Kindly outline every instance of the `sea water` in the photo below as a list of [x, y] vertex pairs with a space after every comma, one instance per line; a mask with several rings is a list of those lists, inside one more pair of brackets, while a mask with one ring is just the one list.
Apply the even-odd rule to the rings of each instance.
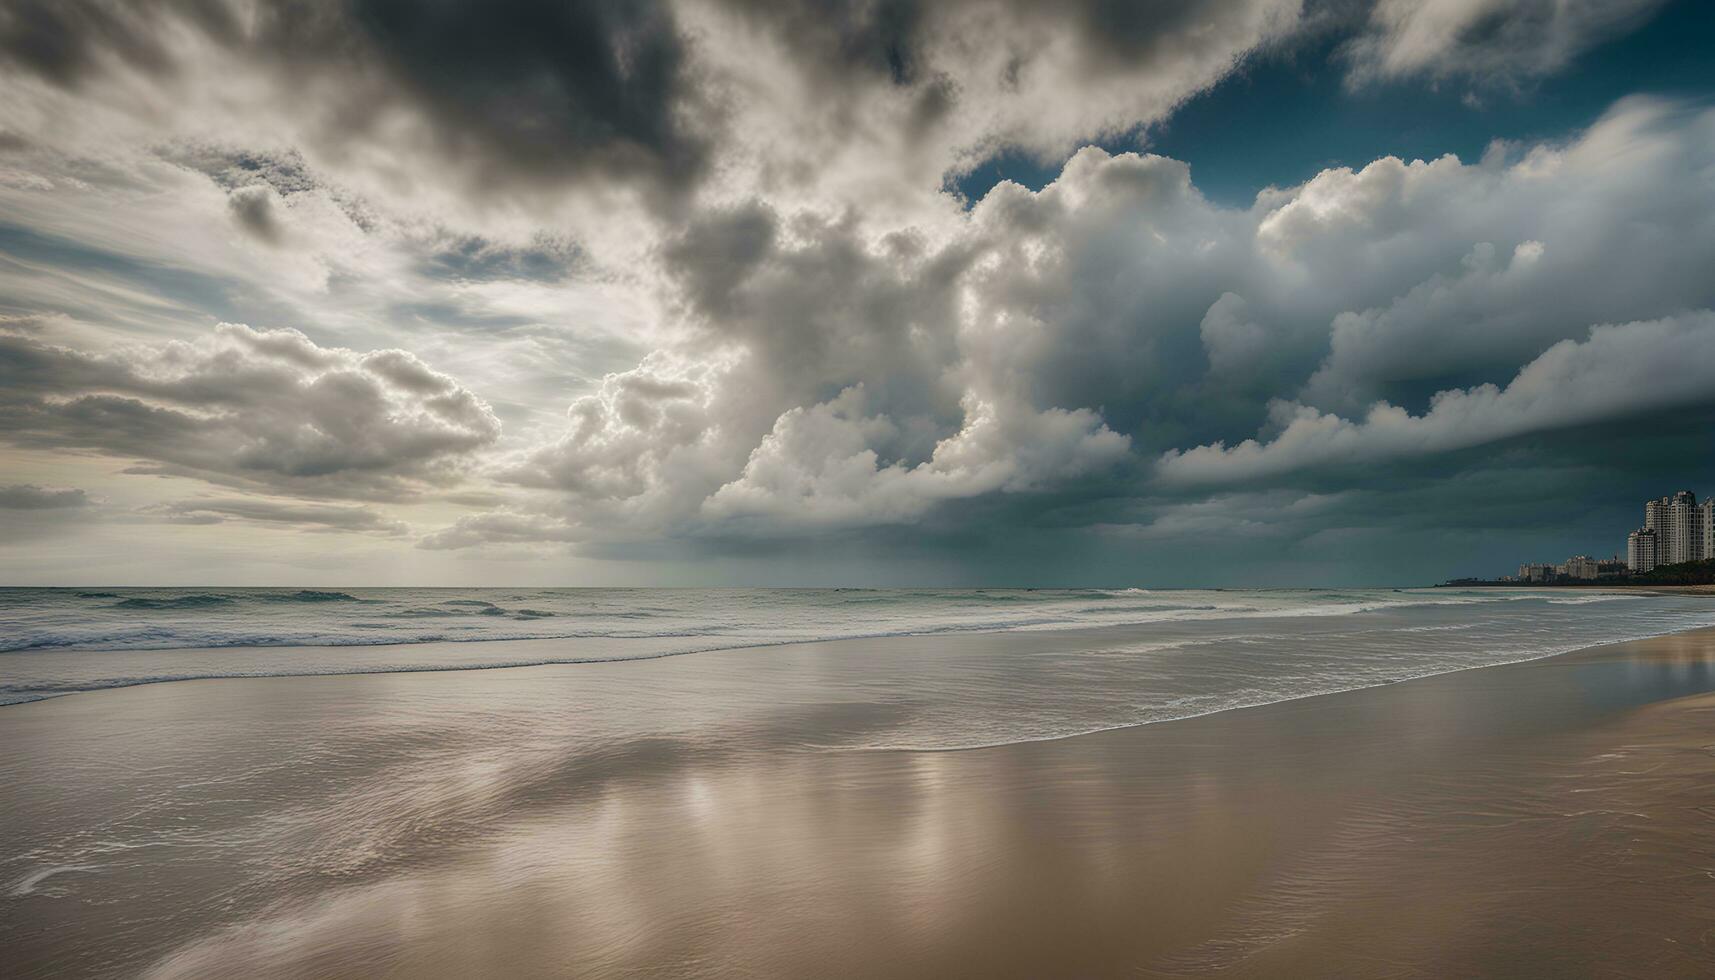
[[[1613, 591], [1436, 588], [1304, 590], [343, 589], [0, 589], [0, 705], [132, 685], [198, 678], [459, 670], [720, 654], [747, 697], [934, 705], [874, 741], [881, 747], [951, 748], [1076, 734], [1370, 686], [1444, 672], [1544, 657], [1588, 646], [1715, 625], [1715, 603], [1704, 597]], [[792, 644], [818, 643], [814, 678], [767, 668], [794, 659]], [[848, 642], [877, 637], [902, 638], [892, 643]]]

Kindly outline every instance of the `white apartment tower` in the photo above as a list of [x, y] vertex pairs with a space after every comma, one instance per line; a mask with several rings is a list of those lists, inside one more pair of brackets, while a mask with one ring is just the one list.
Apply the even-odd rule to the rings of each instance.
[[1657, 563], [1657, 533], [1652, 529], [1645, 528], [1633, 531], [1629, 534], [1627, 542], [1627, 565], [1632, 573], [1639, 574], [1653, 570]]
[[1670, 496], [1646, 502], [1644, 529], [1656, 531], [1656, 565], [1664, 565], [1699, 560], [1709, 553], [1707, 528], [1710, 513], [1708, 501], [1700, 507], [1691, 491], [1681, 491]]
[[1695, 533], [1701, 538], [1701, 559], [1715, 559], [1715, 496], [1704, 500], [1702, 504], [1694, 510]]

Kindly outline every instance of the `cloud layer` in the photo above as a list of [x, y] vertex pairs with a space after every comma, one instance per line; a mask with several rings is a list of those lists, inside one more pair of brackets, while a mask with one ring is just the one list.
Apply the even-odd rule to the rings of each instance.
[[[1105, 495], [1122, 476], [1136, 493], [1258, 478], [1372, 458], [1443, 453], [1533, 432], [1711, 401], [1706, 372], [1707, 311], [1715, 302], [1715, 199], [1693, 192], [1715, 163], [1715, 115], [1641, 99], [1624, 104], [1569, 144], [1496, 148], [1484, 162], [1379, 160], [1359, 171], [1331, 170], [1300, 187], [1265, 194], [1242, 212], [1208, 203], [1176, 160], [1084, 150], [1040, 193], [1004, 183], [976, 206], [959, 234], [936, 246], [906, 235], [864, 240], [848, 225], [786, 220], [758, 206], [715, 214], [667, 249], [667, 264], [697, 330], [678, 351], [609, 378], [573, 408], [570, 434], [525, 458], [506, 478], [565, 494], [564, 520], [587, 522], [595, 535], [725, 524], [746, 528], [919, 521], [952, 499], [1085, 487]], [[1659, 319], [1591, 328], [1631, 313]]]
[[1246, 482], [1316, 466], [1365, 466], [1399, 457], [1447, 452], [1543, 430], [1569, 427], [1715, 401], [1715, 314], [1707, 310], [1677, 318], [1592, 328], [1587, 341], [1562, 340], [1529, 363], [1504, 388], [1491, 384], [1438, 392], [1421, 416], [1384, 402], [1374, 403], [1357, 423], [1301, 404], [1276, 402], [1271, 409], [1279, 434], [1265, 444], [1251, 439], [1229, 448], [1220, 444], [1164, 454], [1159, 467], [1162, 479], [1179, 484]]
[[[116, 3], [18, 3], [0, 22], [0, 409], [0, 439], [34, 468], [0, 491], [0, 505], [258, 533], [345, 533], [364, 546], [420, 545], [417, 554], [733, 554], [823, 539], [954, 542], [1053, 534], [1063, 541], [1187, 542], [1233, 512], [1254, 539], [1306, 542], [1331, 532], [1336, 512], [1382, 527], [1436, 494], [1492, 493], [1498, 460], [1565, 476], [1627, 451], [1614, 433], [1644, 418], [1663, 433], [1715, 409], [1710, 350], [1715, 289], [1715, 113], [1694, 101], [1624, 97], [1586, 129], [1525, 143], [1495, 142], [1480, 158], [1364, 159], [1231, 205], [1206, 198], [1185, 161], [1086, 144], [1144, 145], [1180, 106], [1264, 58], [1290, 59], [1333, 37], [1330, 72], [1367, 97], [1440, 83], [1512, 97], [1649, 19], [1660, 2], [1199, 0], [1182, 4], [842, 1], [675, 0], [405, 4], [393, 1]], [[1034, 161], [1047, 179], [959, 194], [960, 178], [1013, 157]]]
[[77, 488], [46, 487], [34, 484], [11, 484], [0, 486], [0, 509], [32, 511], [39, 510], [56, 510], [89, 506], [90, 500], [84, 490]]
[[1366, 30], [1349, 44], [1353, 83], [1424, 75], [1436, 78], [1457, 77], [1475, 81], [1515, 84], [1565, 68], [1572, 59], [1590, 47], [1639, 25], [1666, 0], [1379, 0], [1370, 13]]
[[139, 472], [184, 473], [214, 482], [322, 496], [396, 499], [457, 482], [474, 452], [495, 442], [500, 425], [482, 400], [403, 350], [359, 352], [318, 346], [293, 330], [262, 331], [224, 323], [202, 342], [112, 350], [98, 355], [0, 333], [0, 421], [10, 442], [24, 447], [87, 451], [139, 461]]

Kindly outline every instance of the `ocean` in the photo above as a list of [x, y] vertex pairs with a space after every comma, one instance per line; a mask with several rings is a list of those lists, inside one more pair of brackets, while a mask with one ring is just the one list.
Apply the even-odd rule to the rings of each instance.
[[[1715, 640], [1709, 596], [1557, 590], [1014, 591], [222, 589], [0, 591], [0, 696], [0, 736], [0, 941], [11, 977], [669, 976], [1238, 975], [1313, 975], [1329, 955], [1361, 975], [1565, 974], [1644, 965], [1656, 976], [1708, 975], [1697, 869], [1711, 860], [1707, 820]], [[1663, 633], [1678, 633], [1536, 664], [1469, 670]]]
[[[1545, 657], [1583, 647], [1715, 625], [1715, 606], [1705, 598], [1623, 592], [1448, 589], [1224, 590], [328, 589], [0, 589], [0, 705], [133, 685], [202, 678], [439, 671], [691, 656], [727, 651], [735, 688], [686, 709], [816, 699], [934, 706], [871, 738], [877, 748], [953, 748], [1060, 737], [1366, 687], [1451, 671]], [[793, 660], [764, 650], [803, 642], [821, 644], [814, 676], [777, 668]], [[922, 637], [922, 643], [839, 644], [864, 637]]]

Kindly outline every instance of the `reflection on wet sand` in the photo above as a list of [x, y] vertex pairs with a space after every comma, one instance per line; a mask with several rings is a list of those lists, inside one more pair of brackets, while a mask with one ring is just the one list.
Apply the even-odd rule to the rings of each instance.
[[[1715, 956], [1715, 698], [1668, 699], [1715, 689], [1715, 631], [1634, 642], [1583, 654], [1082, 737], [953, 752], [851, 750], [916, 707], [804, 703], [726, 719], [657, 717], [652, 736], [591, 742], [581, 719], [602, 697], [635, 698], [623, 711], [650, 712], [633, 672], [610, 686], [599, 666], [474, 674], [211, 682], [118, 692], [102, 709], [65, 702], [54, 728], [19, 710], [0, 723], [33, 762], [98, 777], [132, 767], [79, 799], [27, 795], [8, 818], [45, 849], [68, 819], [99, 872], [65, 872], [62, 895], [9, 898], [7, 944], [25, 976], [145, 972], [152, 977], [615, 975], [1352, 975], [1709, 975]], [[45, 741], [76, 710], [78, 738]], [[100, 840], [124, 837], [143, 852], [101, 852]], [[75, 884], [79, 873], [99, 877], [103, 904]], [[110, 826], [76, 814], [126, 813]]]

